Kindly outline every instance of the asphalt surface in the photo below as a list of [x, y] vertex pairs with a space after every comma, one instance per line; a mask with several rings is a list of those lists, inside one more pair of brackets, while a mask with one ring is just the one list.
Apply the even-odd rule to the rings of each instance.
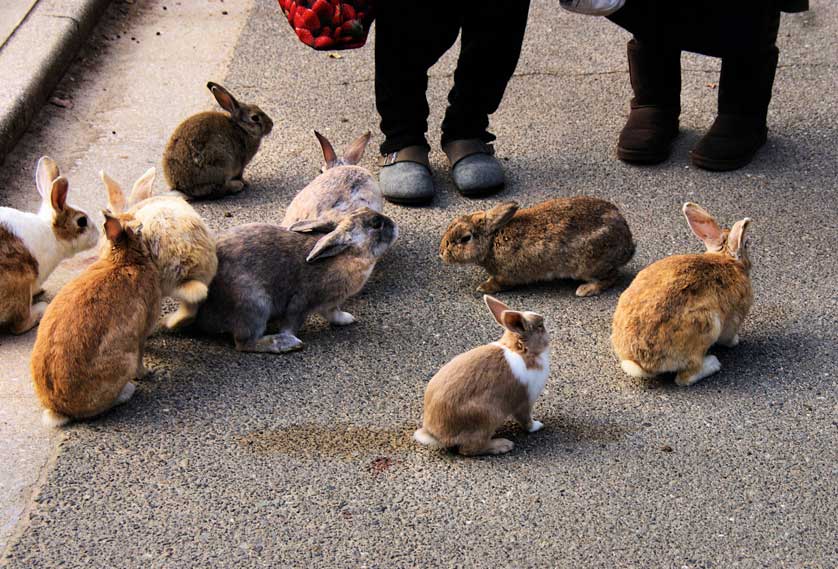
[[[9, 567], [537, 567], [835, 567], [838, 563], [838, 496], [836, 283], [838, 123], [836, 118], [838, 5], [818, 0], [808, 14], [783, 17], [780, 60], [770, 117], [770, 141], [753, 164], [737, 173], [715, 174], [690, 168], [686, 153], [713, 119], [719, 62], [695, 56], [684, 56], [682, 133], [670, 162], [654, 168], [632, 168], [614, 159], [614, 142], [627, 113], [626, 34], [606, 21], [566, 15], [555, 2], [534, 1], [521, 62], [492, 125], [510, 183], [498, 197], [474, 202], [455, 195], [438, 148], [431, 155], [440, 192], [432, 207], [418, 210], [386, 206], [403, 235], [374, 273], [364, 292], [344, 306], [360, 322], [337, 329], [313, 318], [301, 333], [306, 349], [286, 356], [240, 355], [224, 341], [162, 334], [149, 341], [146, 365], [155, 372], [129, 404], [99, 419], [65, 430], [5, 557]], [[422, 388], [440, 366], [460, 352], [500, 336], [474, 289], [484, 278], [477, 268], [443, 266], [437, 258], [438, 239], [453, 216], [512, 198], [525, 204], [576, 194], [596, 195], [619, 204], [639, 245], [619, 288], [592, 300], [574, 297], [575, 282], [535, 287], [502, 294], [508, 304], [542, 313], [553, 336], [552, 375], [534, 413], [546, 429], [533, 435], [511, 431], [516, 448], [503, 457], [469, 459], [416, 447], [409, 438], [420, 417]], [[197, 206], [215, 231], [250, 221], [279, 221], [290, 198], [314, 176], [321, 162], [312, 129], [316, 128], [340, 147], [376, 123], [371, 46], [333, 59], [300, 45], [271, 0], [257, 0], [238, 41], [225, 83], [240, 99], [257, 102], [277, 124], [246, 174], [253, 186], [239, 196]], [[700, 203], [726, 223], [751, 216], [754, 306], [735, 349], [716, 348], [723, 371], [688, 389], [677, 388], [667, 379], [642, 382], [624, 377], [610, 348], [610, 320], [619, 292], [644, 265], [669, 254], [700, 251], [678, 209], [686, 199]], [[451, 52], [431, 71], [432, 142], [434, 146], [457, 53]], [[2, 169], [13, 204], [30, 173], [10, 172], [11, 165], [36, 160], [38, 143], [32, 142]], [[133, 140], [132, 154], [154, 157], [162, 150], [156, 135]]]

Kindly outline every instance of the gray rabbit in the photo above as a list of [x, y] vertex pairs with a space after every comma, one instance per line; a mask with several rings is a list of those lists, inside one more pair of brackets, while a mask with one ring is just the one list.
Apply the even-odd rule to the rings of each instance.
[[[399, 230], [391, 219], [368, 208], [359, 208], [338, 221], [328, 220], [311, 221], [291, 231], [272, 224], [253, 223], [233, 228], [220, 236], [217, 243], [218, 271], [211, 284], [206, 302], [201, 306], [196, 321], [198, 328], [206, 333], [219, 334], [232, 333], [237, 351], [281, 353], [302, 348], [303, 343], [295, 335], [310, 313], [321, 313], [331, 324], [346, 325], [356, 321], [352, 315], [339, 309], [340, 304], [361, 290], [372, 272], [379, 257], [385, 253], [397, 238]], [[277, 326], [278, 333], [265, 335], [269, 322]]]

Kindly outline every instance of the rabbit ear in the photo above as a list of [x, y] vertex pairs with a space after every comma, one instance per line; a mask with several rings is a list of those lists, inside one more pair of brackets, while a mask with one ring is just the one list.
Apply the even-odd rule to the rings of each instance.
[[111, 212], [107, 210], [103, 210], [103, 214], [105, 219], [104, 226], [104, 233], [109, 241], [114, 242], [122, 235], [123, 231], [122, 225], [119, 219], [113, 216]]
[[499, 300], [489, 295], [484, 295], [483, 298], [486, 305], [489, 309], [496, 321], [503, 326], [501, 318], [502, 313], [509, 310], [509, 307]]
[[333, 232], [337, 225], [334, 221], [318, 219], [319, 220], [303, 220], [293, 223], [288, 229], [295, 232], [302, 233], [328, 233]]
[[208, 82], [207, 87], [212, 93], [219, 105], [225, 110], [232, 114], [236, 114], [239, 109], [239, 104], [233, 96], [222, 86], [212, 82]]
[[740, 256], [740, 251], [745, 243], [746, 232], [751, 222], [751, 218], [745, 218], [735, 223], [730, 232], [727, 239], [728, 248], [738, 260]]
[[154, 181], [156, 176], [156, 168], [150, 168], [134, 183], [131, 194], [131, 203], [134, 204], [149, 198], [152, 194]]
[[692, 231], [705, 245], [708, 250], [720, 250], [724, 240], [721, 229], [713, 217], [705, 210], [696, 204], [688, 202], [683, 205], [682, 210]]
[[315, 130], [314, 133], [320, 144], [324, 156], [325, 164], [325, 169], [331, 168], [338, 164], [338, 158], [330, 142], [325, 137]]
[[108, 208], [114, 213], [118, 214], [123, 212], [125, 208], [125, 199], [124, 194], [119, 184], [103, 171], [100, 171], [100, 177], [107, 190], [108, 196]]
[[507, 224], [512, 218], [519, 208], [519, 205], [513, 201], [505, 202], [485, 212], [485, 220], [489, 232], [493, 232], [498, 230]]
[[61, 175], [52, 181], [50, 194], [52, 207], [55, 211], [59, 212], [64, 210], [66, 203], [67, 196], [69, 188], [68, 180]]
[[355, 165], [360, 161], [371, 138], [371, 132], [368, 131], [353, 141], [344, 153], [343, 158], [344, 163], [351, 165]]
[[45, 199], [49, 196], [53, 181], [60, 175], [58, 166], [49, 156], [44, 156], [39, 159], [36, 170], [36, 186], [41, 197]]
[[345, 231], [340, 231], [336, 230], [329, 233], [318, 240], [314, 247], [305, 260], [310, 263], [318, 259], [330, 257], [337, 255], [352, 245], [351, 234]]
[[526, 319], [523, 313], [513, 310], [506, 310], [501, 315], [500, 324], [506, 329], [518, 335], [524, 335], [526, 332]]

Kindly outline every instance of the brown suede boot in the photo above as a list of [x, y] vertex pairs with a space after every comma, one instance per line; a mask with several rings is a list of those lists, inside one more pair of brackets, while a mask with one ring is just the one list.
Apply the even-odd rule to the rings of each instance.
[[627, 50], [631, 84], [634, 94], [630, 104], [630, 115], [618, 139], [617, 156], [621, 161], [638, 164], [654, 164], [662, 162], [668, 158], [672, 144], [678, 133], [680, 109], [680, 50], [651, 46], [632, 38], [628, 43]]
[[718, 115], [710, 129], [690, 153], [691, 163], [700, 168], [716, 171], [726, 171], [738, 169], [750, 163], [757, 152], [766, 143], [768, 130], [766, 120], [778, 59], [778, 49], [773, 45], [769, 50], [751, 58], [723, 58], [718, 97]]

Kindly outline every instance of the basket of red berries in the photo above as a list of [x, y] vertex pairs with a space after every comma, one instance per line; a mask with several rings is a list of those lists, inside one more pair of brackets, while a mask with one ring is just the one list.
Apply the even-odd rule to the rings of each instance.
[[374, 0], [277, 0], [281, 9], [300, 41], [317, 50], [334, 50], [358, 48], [364, 45], [374, 19]]

